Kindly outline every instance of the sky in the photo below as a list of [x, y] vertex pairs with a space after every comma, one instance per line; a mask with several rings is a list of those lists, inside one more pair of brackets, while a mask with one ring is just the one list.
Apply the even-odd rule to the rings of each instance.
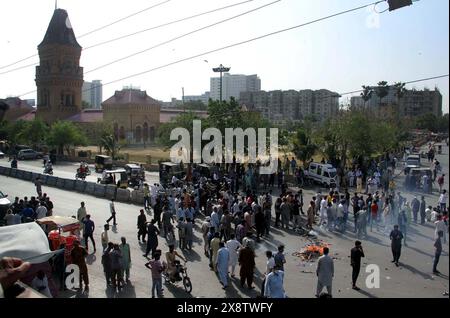
[[[405, 82], [449, 73], [449, 0], [420, 0], [410, 6], [392, 12], [376, 13], [384, 11], [388, 5], [384, 3], [242, 45], [218, 52], [208, 54], [135, 77], [105, 85], [103, 89], [103, 100], [107, 99], [124, 86], [139, 87], [154, 98], [165, 101], [175, 98], [181, 99], [183, 86], [186, 95], [199, 95], [209, 90], [210, 77], [216, 76], [211, 69], [221, 64], [231, 67], [231, 74], [256, 74], [261, 78], [263, 90], [316, 89], [324, 88], [340, 93], [361, 89], [361, 85], [374, 85], [380, 81]], [[112, 61], [159, 44], [192, 31], [276, 1], [272, 0], [255, 0], [200, 17], [143, 33], [129, 38], [82, 51], [80, 64], [84, 69], [86, 81], [101, 80], [106, 83], [222, 47], [373, 2], [368, 0], [282, 0], [240, 17], [187, 36], [134, 57], [92, 72], [88, 71]], [[80, 44], [83, 48], [120, 36], [207, 11], [244, 1], [240, 0], [58, 0], [58, 7], [67, 10], [73, 28]], [[1, 67], [37, 53], [37, 45], [42, 41], [55, 7], [55, 0], [2, 0], [0, 4], [2, 15], [2, 31], [0, 35], [0, 73], [22, 66], [38, 62], [38, 56], [10, 67]], [[0, 98], [19, 95], [35, 90], [35, 67], [30, 67], [0, 75]], [[408, 85], [417, 89], [438, 87], [442, 93], [444, 113], [449, 111], [449, 77]], [[81, 35], [158, 3], [163, 4], [99, 31], [80, 38]], [[346, 95], [340, 101], [345, 104], [352, 95]], [[36, 93], [31, 93], [21, 98], [36, 98]]]

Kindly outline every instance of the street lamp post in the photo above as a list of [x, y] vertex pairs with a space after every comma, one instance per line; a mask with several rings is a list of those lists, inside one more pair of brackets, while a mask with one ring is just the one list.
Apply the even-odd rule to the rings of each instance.
[[225, 72], [229, 72], [231, 68], [229, 67], [225, 67], [221, 64], [218, 68], [213, 68], [213, 71], [217, 73], [220, 73], [220, 102], [222, 102], [222, 74]]

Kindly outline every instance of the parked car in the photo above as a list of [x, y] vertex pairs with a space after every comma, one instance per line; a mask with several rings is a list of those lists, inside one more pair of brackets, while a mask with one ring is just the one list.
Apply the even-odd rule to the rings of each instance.
[[420, 167], [421, 163], [421, 158], [419, 154], [411, 154], [407, 156], [406, 161], [406, 166], [411, 166]]
[[1, 150], [0, 152], [0, 159], [2, 159], [6, 156], [5, 155]]
[[327, 187], [327, 188], [336, 186], [336, 181], [337, 171], [332, 165], [328, 164], [314, 163], [310, 163], [309, 167], [305, 172], [306, 177], [312, 181], [316, 182], [323, 185]]
[[32, 149], [23, 149], [18, 152], [17, 157], [19, 160], [32, 159], [32, 160], [37, 159], [42, 159], [43, 155], [43, 154], [36, 151]]

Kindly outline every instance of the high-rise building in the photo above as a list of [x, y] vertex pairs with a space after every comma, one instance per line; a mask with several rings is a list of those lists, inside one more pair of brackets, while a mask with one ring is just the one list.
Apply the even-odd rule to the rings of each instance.
[[66, 119], [80, 112], [82, 107], [83, 68], [79, 64], [82, 49], [77, 41], [66, 10], [56, 9], [51, 20], [43, 40], [38, 47], [40, 63], [36, 68], [37, 102], [37, 109], [36, 116], [41, 119], [50, 124], [57, 120]]
[[428, 89], [420, 90], [408, 90], [402, 97], [399, 101], [399, 115], [407, 117], [415, 117], [420, 116], [426, 114], [432, 114], [439, 118], [443, 115], [442, 106], [442, 102], [443, 100], [442, 95], [436, 87], [433, 91]]
[[84, 82], [82, 90], [82, 99], [84, 103], [83, 108], [101, 109], [102, 97], [102, 84], [100, 80], [95, 80], [91, 82]]
[[324, 89], [322, 89], [314, 92], [314, 105], [313, 114], [318, 120], [324, 119], [330, 117], [338, 112], [339, 108], [339, 102], [340, 94]]
[[312, 115], [318, 120], [323, 120], [337, 113], [339, 109], [339, 94], [328, 90], [323, 89], [318, 91], [308, 90], [297, 91], [293, 90], [283, 91], [279, 90], [267, 92], [266, 91], [252, 92], [247, 92], [241, 93], [239, 101], [241, 105], [245, 105], [250, 110], [257, 111], [261, 113], [263, 117], [269, 120], [273, 123], [280, 123], [301, 120], [308, 116]]
[[[237, 100], [240, 98], [240, 93], [245, 92], [256, 92], [261, 90], [261, 81], [257, 75], [232, 75], [228, 73], [225, 73], [222, 78], [222, 99], [228, 102], [232, 96]], [[220, 77], [215, 77], [210, 79], [210, 95], [211, 99], [216, 100], [220, 100]]]
[[[430, 113], [438, 117], [442, 115], [442, 96], [438, 89], [432, 91], [428, 89], [420, 90], [406, 90], [401, 98], [397, 97], [395, 88], [391, 86], [389, 89], [388, 95], [381, 100], [374, 91], [371, 99], [365, 102], [361, 96], [355, 96], [351, 98], [351, 107], [355, 109], [363, 109], [381, 113], [383, 113], [383, 108], [387, 107], [391, 107], [402, 117], [406, 116], [411, 117], [415, 117]], [[376, 89], [374, 86], [372, 89]]]
[[305, 90], [300, 90], [299, 93], [299, 99], [298, 116], [297, 118], [301, 120], [305, 118], [307, 116], [313, 114], [314, 104], [314, 91], [309, 89]]

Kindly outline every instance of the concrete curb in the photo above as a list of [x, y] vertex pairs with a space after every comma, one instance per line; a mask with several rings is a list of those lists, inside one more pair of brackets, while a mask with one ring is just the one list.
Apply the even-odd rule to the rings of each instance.
[[126, 189], [117, 188], [116, 200], [122, 202], [130, 202], [131, 194], [130, 190]]
[[99, 184], [94, 184], [94, 193], [93, 191], [94, 196], [99, 197], [105, 197], [106, 189], [107, 188], [103, 185]]

